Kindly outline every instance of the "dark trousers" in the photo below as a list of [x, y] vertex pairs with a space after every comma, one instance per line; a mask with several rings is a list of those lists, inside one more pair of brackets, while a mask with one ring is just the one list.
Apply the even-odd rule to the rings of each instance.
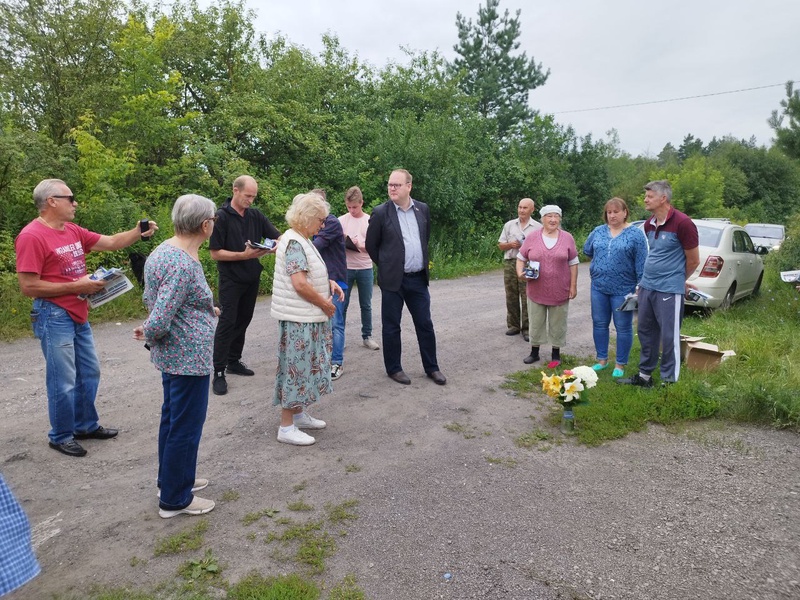
[[191, 504], [193, 497], [191, 490], [195, 481], [198, 449], [207, 412], [209, 385], [209, 376], [176, 375], [162, 372], [163, 400], [158, 442], [159, 467], [158, 472], [158, 485], [161, 489], [160, 508], [167, 510], [179, 510]]
[[662, 382], [674, 382], [678, 380], [680, 369], [680, 328], [683, 316], [684, 300], [683, 294], [663, 293], [641, 288], [638, 292], [638, 336], [641, 347], [639, 369], [642, 374], [651, 375], [655, 370], [659, 360], [659, 350], [661, 350], [660, 374]]
[[391, 375], [403, 370], [401, 359], [402, 348], [401, 335], [401, 319], [404, 303], [411, 315], [416, 332], [421, 358], [425, 372], [429, 373], [439, 370], [436, 354], [436, 339], [430, 311], [430, 293], [423, 274], [405, 274], [399, 291], [382, 290], [382, 336], [384, 361], [387, 374]]
[[214, 339], [213, 362], [215, 371], [222, 371], [230, 363], [241, 360], [245, 339], [246, 331], [252, 319], [259, 288], [259, 280], [249, 283], [240, 283], [220, 276], [218, 293], [221, 311]]

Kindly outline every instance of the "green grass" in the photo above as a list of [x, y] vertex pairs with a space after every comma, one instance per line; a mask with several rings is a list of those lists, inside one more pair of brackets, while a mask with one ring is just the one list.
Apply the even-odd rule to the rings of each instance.
[[158, 541], [154, 551], [154, 556], [171, 555], [198, 549], [202, 546], [204, 539], [204, 535], [208, 528], [208, 522], [205, 518], [198, 521], [195, 525], [188, 529]]
[[[600, 371], [598, 385], [583, 395], [589, 402], [575, 407], [576, 437], [582, 444], [595, 445], [644, 429], [648, 423], [671, 424], [714, 417], [781, 428], [800, 429], [800, 339], [796, 333], [800, 324], [800, 295], [790, 286], [767, 276], [761, 296], [739, 303], [727, 312], [715, 311], [709, 317], [698, 313], [686, 316], [681, 333], [706, 337], [705, 341], [716, 344], [723, 350], [734, 349], [736, 356], [726, 360], [716, 370], [708, 372], [690, 371], [683, 365], [678, 383], [662, 389], [656, 373], [655, 388], [649, 390], [615, 384], [608, 371]], [[552, 407], [547, 420], [551, 426], [557, 426], [561, 417], [560, 405], [541, 393], [541, 365], [509, 375], [505, 386]], [[593, 363], [593, 359], [564, 355], [561, 368]], [[535, 430], [516, 439], [517, 446], [534, 447], [538, 435]], [[638, 363], [638, 342], [636, 339], [627, 372], [633, 374]]]
[[329, 593], [328, 600], [366, 600], [366, 597], [364, 593], [357, 585], [355, 574], [348, 574], [341, 583], [333, 587]]
[[222, 569], [219, 565], [217, 560], [213, 555], [211, 549], [207, 549], [203, 558], [190, 560], [181, 565], [178, 570], [178, 574], [186, 580], [197, 581], [208, 581], [218, 577], [222, 574]]
[[357, 519], [357, 514], [350, 510], [357, 507], [359, 503], [357, 499], [350, 499], [337, 504], [326, 504], [325, 509], [327, 513], [327, 517], [330, 522], [336, 524], [344, 521]]
[[284, 576], [266, 578], [257, 573], [253, 573], [229, 589], [227, 596], [227, 600], [317, 600], [320, 596], [320, 589], [311, 581], [303, 579], [295, 574]]
[[287, 509], [291, 511], [300, 512], [308, 512], [313, 510], [313, 506], [307, 503], [301, 498], [299, 501], [293, 502], [287, 504]]
[[278, 509], [269, 508], [258, 511], [246, 514], [242, 519], [242, 523], [245, 525], [249, 525], [260, 520], [263, 517], [274, 518], [276, 514], [280, 512]]

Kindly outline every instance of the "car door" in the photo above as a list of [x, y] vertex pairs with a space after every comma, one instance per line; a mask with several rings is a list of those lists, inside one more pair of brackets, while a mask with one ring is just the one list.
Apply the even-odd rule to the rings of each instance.
[[751, 294], [758, 276], [759, 272], [756, 262], [757, 255], [756, 255], [752, 241], [743, 229], [737, 229], [733, 231], [733, 242], [732, 247], [736, 262], [736, 272], [737, 288], [735, 296], [737, 299]]

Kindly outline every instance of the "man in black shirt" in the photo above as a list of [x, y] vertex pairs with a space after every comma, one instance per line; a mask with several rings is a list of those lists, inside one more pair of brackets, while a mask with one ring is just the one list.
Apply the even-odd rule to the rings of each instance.
[[270, 221], [258, 210], [251, 207], [258, 193], [258, 183], [250, 176], [242, 175], [233, 182], [233, 194], [216, 213], [217, 219], [209, 244], [211, 258], [218, 262], [219, 285], [218, 290], [221, 312], [215, 335], [213, 356], [214, 374], [212, 388], [215, 395], [223, 395], [227, 393], [226, 373], [251, 376], [255, 373], [241, 362], [246, 330], [252, 319], [259, 288], [260, 275], [263, 268], [259, 259], [268, 253], [276, 251], [260, 249], [249, 246], [247, 242], [260, 242], [265, 239], [279, 239], [280, 233]]

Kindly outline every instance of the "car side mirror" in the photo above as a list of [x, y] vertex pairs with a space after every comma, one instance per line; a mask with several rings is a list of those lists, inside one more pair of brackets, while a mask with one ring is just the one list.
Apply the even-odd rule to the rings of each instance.
[[756, 249], [756, 254], [761, 255], [767, 255], [769, 252], [769, 248], [765, 246], [757, 246]]

